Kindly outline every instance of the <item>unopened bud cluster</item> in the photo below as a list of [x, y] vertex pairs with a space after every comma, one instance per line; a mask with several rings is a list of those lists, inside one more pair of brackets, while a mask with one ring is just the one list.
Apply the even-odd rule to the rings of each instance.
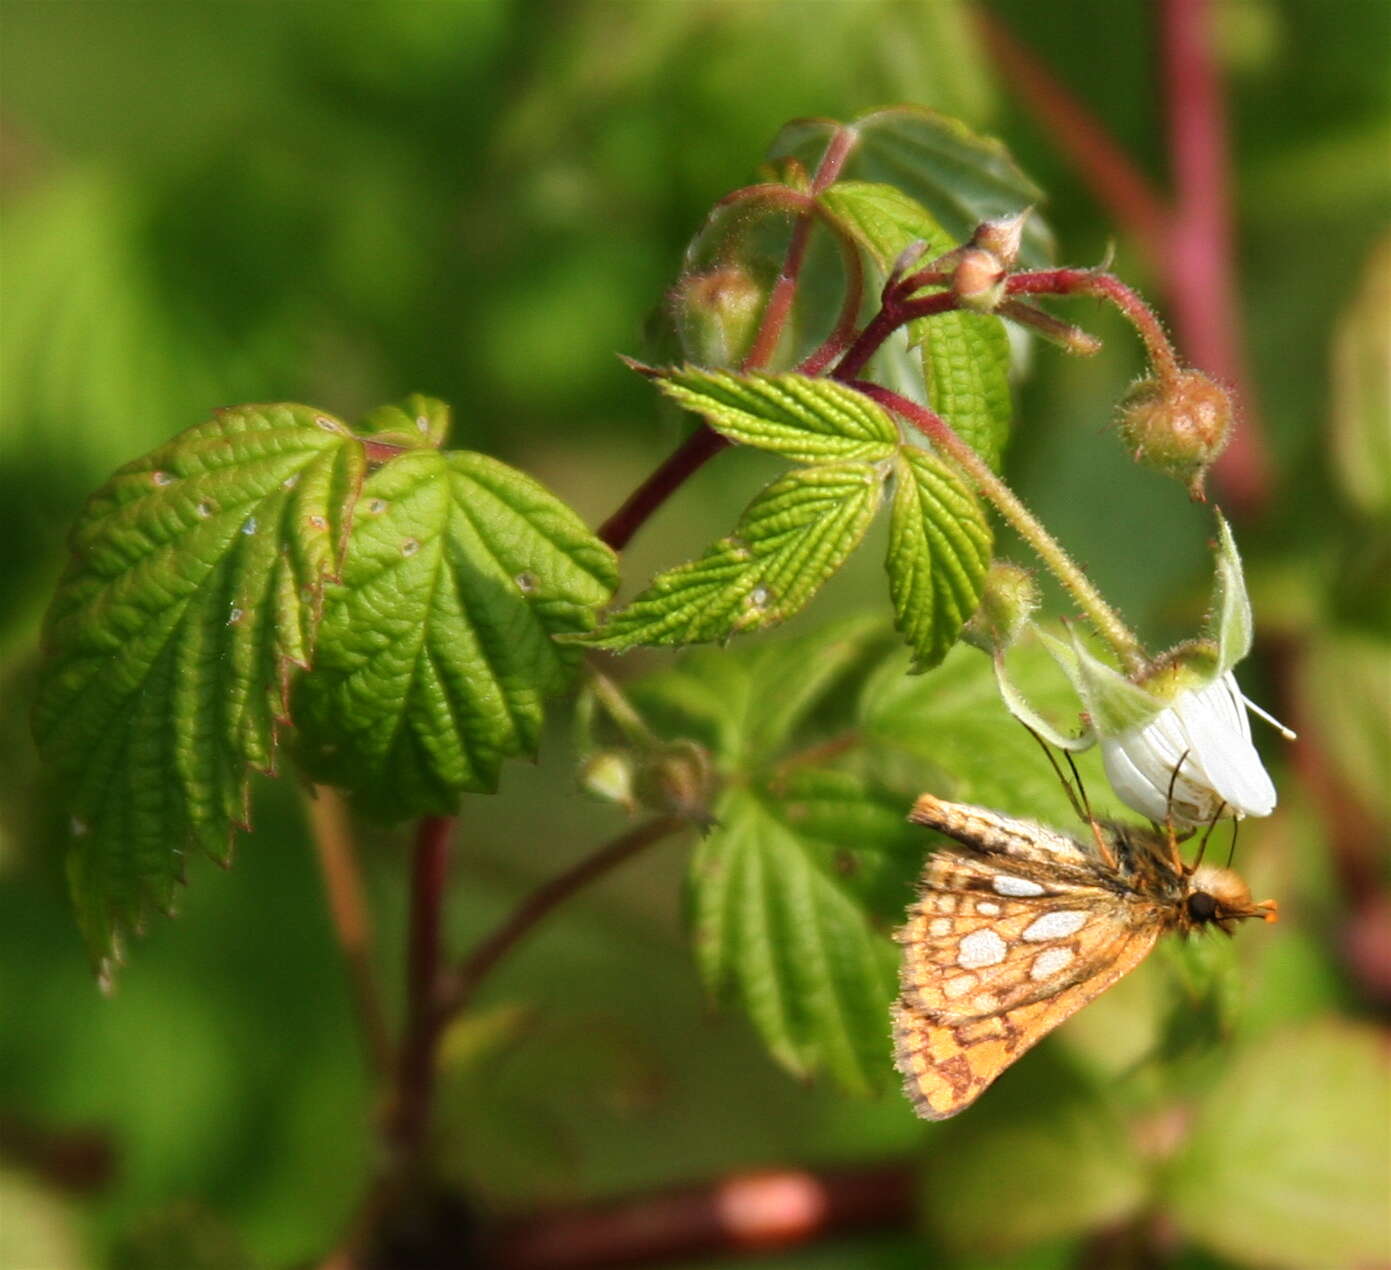
[[684, 352], [689, 359], [701, 365], [713, 367], [732, 367], [740, 362], [752, 344], [768, 291], [744, 269], [736, 265], [726, 265], [706, 272], [686, 274], [671, 292], [672, 312]]
[[1005, 298], [1007, 277], [1018, 257], [1024, 225], [1029, 214], [1027, 209], [1014, 215], [984, 222], [977, 227], [969, 243], [957, 251], [952, 275], [951, 290], [963, 307], [978, 312], [993, 312]]

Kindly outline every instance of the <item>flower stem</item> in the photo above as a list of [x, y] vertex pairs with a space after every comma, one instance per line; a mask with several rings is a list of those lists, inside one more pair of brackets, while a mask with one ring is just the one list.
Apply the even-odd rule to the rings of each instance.
[[1009, 295], [1085, 295], [1104, 300], [1115, 306], [1133, 325], [1145, 345], [1152, 367], [1161, 380], [1172, 381], [1180, 372], [1180, 365], [1172, 344], [1157, 315], [1139, 295], [1112, 274], [1088, 269], [1063, 268], [1014, 274], [1006, 281]]
[[1073, 597], [1128, 671], [1136, 671], [1147, 663], [1141, 644], [1058, 542], [978, 454], [934, 412], [885, 388], [863, 381], [853, 381], [852, 386], [915, 426], [966, 473], [979, 490], [996, 508], [1000, 514], [1030, 546]]

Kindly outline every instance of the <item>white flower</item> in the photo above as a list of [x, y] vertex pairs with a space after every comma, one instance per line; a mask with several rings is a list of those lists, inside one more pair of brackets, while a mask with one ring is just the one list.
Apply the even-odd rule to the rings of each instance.
[[1239, 558], [1228, 525], [1219, 515], [1216, 596], [1205, 639], [1185, 643], [1129, 679], [1091, 654], [1074, 634], [1068, 644], [1036, 627], [1036, 632], [1071, 679], [1086, 712], [1087, 727], [1079, 737], [1063, 736], [1038, 717], [1008, 680], [1000, 651], [996, 653], [997, 676], [1008, 709], [1052, 744], [1075, 750], [1099, 741], [1106, 773], [1118, 797], [1128, 806], [1156, 823], [1171, 822], [1178, 830], [1194, 828], [1220, 817], [1268, 816], [1276, 806], [1276, 791], [1251, 741], [1248, 710], [1258, 713], [1291, 740], [1294, 734], [1242, 696], [1232, 669], [1251, 648], [1252, 620]]
[[1183, 692], [1146, 723], [1113, 736], [1101, 735], [1100, 742], [1105, 770], [1115, 792], [1128, 806], [1157, 823], [1171, 818], [1177, 828], [1188, 828], [1207, 823], [1219, 816], [1269, 816], [1276, 804], [1276, 791], [1252, 743], [1246, 703], [1230, 670], [1201, 686]]

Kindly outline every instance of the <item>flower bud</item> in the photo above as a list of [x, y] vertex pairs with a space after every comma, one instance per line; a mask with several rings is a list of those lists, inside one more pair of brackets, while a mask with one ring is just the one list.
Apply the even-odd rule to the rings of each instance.
[[637, 775], [636, 788], [638, 800], [653, 811], [676, 814], [701, 824], [710, 820], [708, 809], [714, 793], [714, 774], [708, 753], [695, 742], [680, 740], [661, 746], [643, 758]]
[[604, 750], [591, 755], [582, 765], [579, 774], [579, 786], [587, 793], [604, 801], [616, 803], [631, 812], [636, 809], [637, 803], [634, 794], [634, 774], [632, 757], [622, 750]]
[[1186, 482], [1195, 501], [1204, 501], [1203, 482], [1207, 470], [1222, 452], [1230, 437], [1234, 413], [1232, 400], [1225, 389], [1200, 371], [1189, 369], [1180, 372], [1170, 379], [1145, 378], [1134, 384], [1119, 406], [1118, 425], [1137, 462]]
[[1005, 561], [996, 560], [991, 564], [984, 582], [981, 599], [976, 611], [962, 629], [962, 639], [988, 653], [1008, 648], [1014, 643], [1040, 604], [1039, 590], [1033, 575], [1026, 569]]
[[1005, 297], [1006, 268], [991, 251], [970, 245], [961, 250], [952, 278], [952, 291], [964, 308], [983, 313], [993, 312]]
[[971, 240], [971, 245], [988, 251], [1007, 269], [1014, 265], [1018, 257], [1024, 227], [1033, 208], [1027, 208], [1015, 214], [985, 221], [976, 228]]
[[706, 272], [683, 275], [671, 293], [672, 312], [684, 352], [690, 360], [704, 366], [723, 367], [738, 365], [752, 343], [768, 292], [740, 265], [726, 265]]

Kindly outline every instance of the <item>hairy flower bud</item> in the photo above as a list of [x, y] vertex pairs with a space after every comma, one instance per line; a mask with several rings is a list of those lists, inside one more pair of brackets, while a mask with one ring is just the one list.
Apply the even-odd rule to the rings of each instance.
[[1006, 267], [993, 252], [979, 247], [969, 246], [961, 250], [952, 277], [952, 291], [964, 308], [980, 312], [992, 312], [1005, 297]]
[[1119, 406], [1118, 425], [1137, 462], [1186, 482], [1194, 500], [1204, 501], [1203, 482], [1207, 470], [1225, 448], [1232, 429], [1234, 410], [1229, 393], [1220, 385], [1198, 370], [1183, 370], [1170, 379], [1146, 378], [1135, 383]]
[[737, 366], [753, 341], [768, 291], [739, 265], [727, 265], [702, 273], [684, 275], [671, 293], [672, 312], [684, 352], [690, 360], [708, 367]]
[[970, 245], [988, 250], [1006, 269], [1013, 267], [1018, 257], [1024, 228], [1033, 208], [1027, 208], [1017, 213], [985, 221], [976, 228]]
[[1011, 647], [1039, 606], [1040, 596], [1036, 580], [1028, 570], [1006, 561], [996, 560], [990, 566], [985, 579], [980, 602], [975, 613], [962, 628], [962, 639], [989, 653]]

